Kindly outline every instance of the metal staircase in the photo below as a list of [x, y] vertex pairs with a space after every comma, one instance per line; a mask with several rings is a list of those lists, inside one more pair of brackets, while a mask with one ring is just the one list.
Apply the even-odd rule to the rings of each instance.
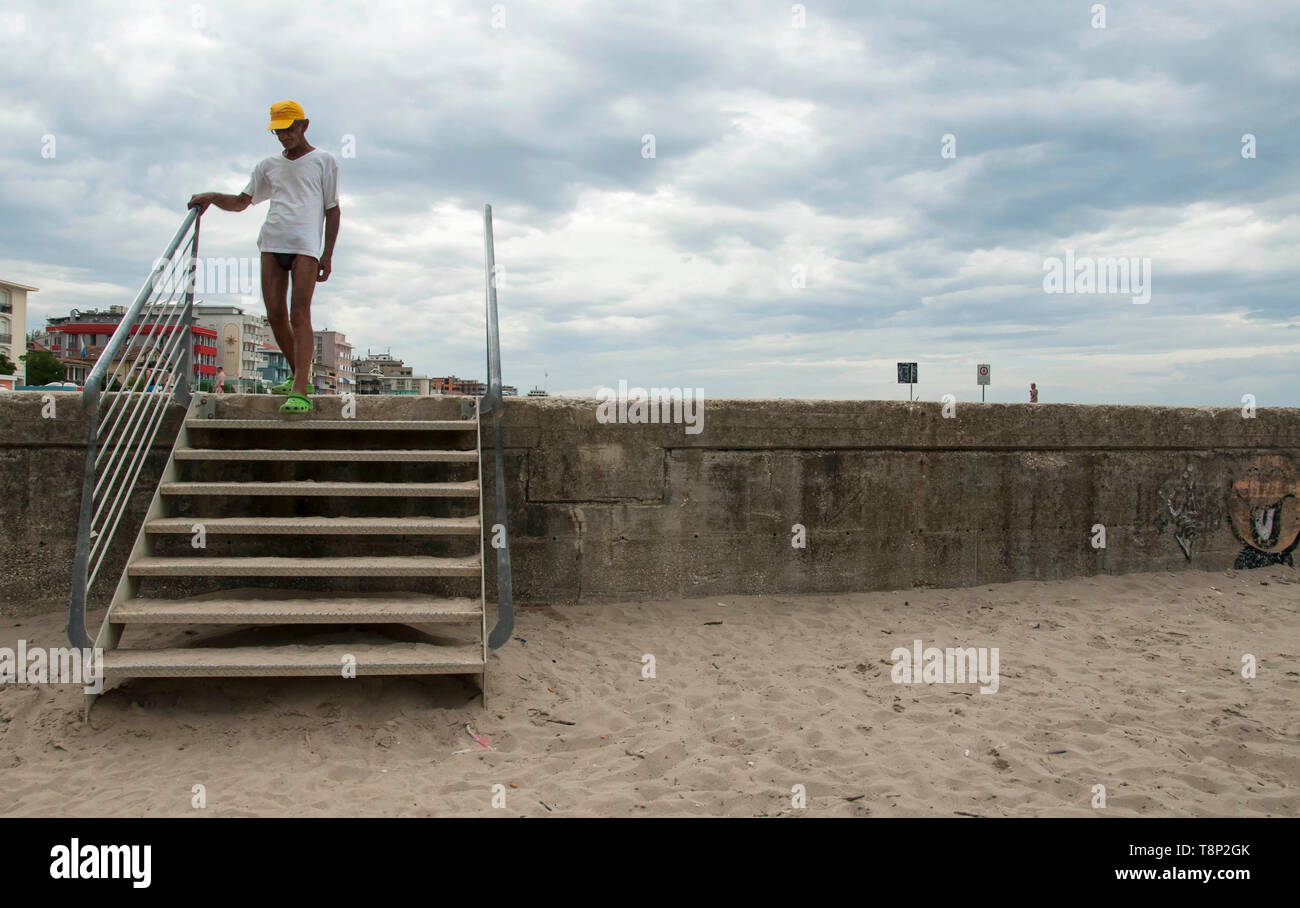
[[[367, 419], [368, 407], [385, 401], [359, 399], [354, 418], [330, 418], [327, 411], [343, 409], [341, 399], [319, 399], [316, 415], [291, 421], [275, 413], [279, 397], [199, 395], [193, 399], [97, 639], [106, 681], [125, 677], [317, 676], [459, 674], [484, 676], [486, 656], [478, 421], [476, 400], [464, 399], [468, 419], [443, 419], [435, 410], [461, 404], [457, 399], [429, 400], [425, 419]], [[228, 646], [220, 633], [186, 646], [126, 648], [122, 637], [131, 627], [159, 625], [253, 627]], [[224, 589], [231, 578], [265, 585]]]
[[[315, 397], [316, 410], [300, 417], [279, 415], [280, 396], [182, 394], [191, 375], [177, 353], [163, 366], [148, 364], [150, 381], [138, 382], [139, 362], [126, 362], [126, 379], [105, 410], [159, 414], [174, 397], [187, 411], [93, 646], [100, 651], [104, 682], [133, 677], [475, 675], [485, 695], [488, 635], [486, 608], [480, 409], [494, 413], [497, 490], [504, 486], [500, 433], [501, 387], [489, 208], [484, 210], [488, 277], [488, 395], [484, 398]], [[86, 592], [103, 559], [161, 417], [154, 418], [153, 432], [126, 441], [115, 426], [105, 433], [98, 408], [115, 344], [111, 342], [85, 389], [92, 422], [69, 618], [69, 638], [76, 647], [92, 647], [84, 626]], [[496, 550], [500, 601], [492, 648], [509, 639], [513, 622], [507, 545]], [[129, 322], [145, 325], [156, 303], [150, 280], [113, 337], [126, 343]], [[105, 451], [123, 449], [129, 482], [108, 477]], [[194, 227], [192, 246], [174, 241], [167, 254], [196, 255], [198, 221], [192, 211], [181, 231]], [[192, 316], [192, 294], [187, 292], [175, 324], [186, 327]], [[505, 498], [497, 495], [498, 523], [505, 525]], [[109, 496], [117, 516], [104, 533]], [[99, 695], [87, 693], [87, 712]]]

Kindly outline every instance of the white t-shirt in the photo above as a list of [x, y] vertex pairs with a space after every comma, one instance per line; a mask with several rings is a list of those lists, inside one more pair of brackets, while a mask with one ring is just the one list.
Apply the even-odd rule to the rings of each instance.
[[324, 212], [338, 205], [338, 162], [332, 154], [317, 148], [295, 160], [288, 159], [282, 153], [266, 158], [257, 164], [243, 193], [250, 196], [253, 204], [270, 199], [268, 215], [259, 235], [258, 244], [259, 251], [299, 254], [319, 258], [322, 250]]

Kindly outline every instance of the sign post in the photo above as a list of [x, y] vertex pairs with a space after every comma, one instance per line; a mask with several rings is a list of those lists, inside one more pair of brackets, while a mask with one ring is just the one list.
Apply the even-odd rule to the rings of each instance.
[[916, 362], [907, 363], [901, 362], [897, 364], [898, 383], [905, 383], [909, 385], [909, 401], [912, 401], [912, 387], [918, 380], [918, 368]]
[[977, 369], [977, 382], [981, 387], [981, 401], [985, 401], [985, 387], [991, 383], [990, 364], [978, 364]]

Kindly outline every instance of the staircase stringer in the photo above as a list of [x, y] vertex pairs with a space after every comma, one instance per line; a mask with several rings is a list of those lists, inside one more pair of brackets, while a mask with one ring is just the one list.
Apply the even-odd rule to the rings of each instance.
[[[194, 415], [206, 398], [207, 394], [193, 394], [188, 405], [177, 436], [168, 455], [167, 461], [153, 492], [150, 504], [137, 532], [133, 546], [123, 566], [121, 575], [94, 643], [94, 650], [98, 652], [116, 649], [121, 637], [124, 624], [112, 622], [113, 610], [123, 601], [136, 598], [141, 579], [130, 574], [130, 566], [140, 558], [154, 556], [154, 541], [146, 529], [151, 521], [165, 516], [161, 490], [163, 483], [177, 481], [179, 477], [176, 455], [177, 449], [189, 446], [188, 419]], [[86, 693], [85, 709], [87, 717], [99, 693]], [[97, 664], [102, 666], [102, 659], [96, 659]]]
[[475, 447], [477, 455], [478, 485], [479, 496], [478, 519], [479, 524], [480, 600], [481, 625], [480, 640], [483, 662], [480, 678], [482, 705], [486, 709], [486, 679], [488, 644], [488, 634], [486, 618], [486, 558], [484, 538], [484, 502], [482, 464], [482, 426], [480, 410], [480, 400], [477, 396], [474, 400], [475, 440]]

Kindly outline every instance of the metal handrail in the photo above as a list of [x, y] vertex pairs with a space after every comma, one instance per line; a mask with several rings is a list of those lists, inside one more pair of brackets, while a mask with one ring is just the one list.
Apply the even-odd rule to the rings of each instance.
[[[87, 380], [83, 394], [86, 404], [93, 406], [109, 367], [128, 335], [130, 326], [134, 325], [142, 308], [154, 291], [157, 279], [169, 267], [171, 260], [192, 224], [195, 228], [195, 254], [197, 247], [197, 226], [200, 210], [196, 207], [189, 210], [184, 220], [161, 257], [156, 262], [152, 272], [143, 285], [98, 359]], [[192, 286], [187, 291], [192, 301]]]
[[[132, 332], [138, 339], [141, 327], [151, 327], [148, 340], [137, 347], [127, 346], [126, 355], [122, 356], [112, 373], [105, 380], [104, 389], [116, 380], [123, 366], [127, 366], [127, 372], [119, 386], [131, 386], [131, 376], [137, 365], [142, 362], [151, 363], [158, 350], [164, 327], [172, 334], [176, 331], [184, 314], [184, 305], [174, 305], [173, 301], [180, 286], [176, 285], [165, 303], [152, 302], [140, 312]], [[121, 408], [117, 408], [118, 400], [129, 400], [129, 397], [114, 397], [101, 419], [105, 420], [117, 410], [117, 416], [109, 427], [108, 434], [112, 434], [121, 418]], [[168, 316], [165, 322], [159, 320], [160, 311]], [[130, 356], [132, 349], [136, 350], [135, 357]], [[174, 312], [176, 321], [171, 320]]]
[[[172, 397], [183, 406], [189, 406], [195, 272], [199, 237], [200, 213], [196, 207], [188, 213], [105, 346], [85, 382], [82, 400], [88, 415], [88, 431], [77, 539], [68, 612], [67, 638], [74, 647], [87, 650], [94, 644], [84, 625], [87, 594], [105, 560]], [[104, 391], [121, 374], [118, 389], [104, 406]], [[165, 299], [158, 279], [168, 273], [173, 285]], [[176, 284], [178, 262], [183, 269]], [[142, 332], [148, 336], [134, 345]], [[176, 302], [177, 293], [183, 291], [180, 303]]]
[[[113, 521], [106, 532], [95, 536], [89, 555], [93, 566], [86, 587], [92, 585], [115, 530], [130, 501], [131, 493], [143, 465], [148, 448], [156, 435], [166, 411], [166, 404], [179, 381], [176, 368], [181, 357], [168, 354], [166, 370], [151, 369], [149, 374], [154, 380], [154, 391], [145, 391], [134, 406], [135, 413], [129, 438], [118, 440], [117, 449], [122, 454], [100, 499], [99, 507], [92, 518], [92, 527], [107, 502], [108, 506], [104, 522]], [[174, 352], [187, 341], [184, 335], [189, 333], [176, 331], [171, 346]], [[107, 499], [119, 474], [130, 478], [117, 485], [117, 491], [110, 504]], [[139, 433], [143, 444], [131, 447]], [[163, 384], [162, 390], [158, 388], [160, 377]], [[131, 452], [138, 452], [140, 456], [131, 456]]]
[[502, 528], [503, 542], [501, 548], [495, 548], [498, 580], [498, 612], [497, 621], [488, 637], [488, 646], [494, 650], [507, 642], [513, 632], [514, 618], [511, 569], [504, 472], [504, 460], [501, 421], [503, 405], [494, 249], [491, 206], [485, 204], [484, 215], [488, 389], [480, 407], [480, 413], [487, 412], [492, 415], [495, 457], [494, 490], [496, 523]]

